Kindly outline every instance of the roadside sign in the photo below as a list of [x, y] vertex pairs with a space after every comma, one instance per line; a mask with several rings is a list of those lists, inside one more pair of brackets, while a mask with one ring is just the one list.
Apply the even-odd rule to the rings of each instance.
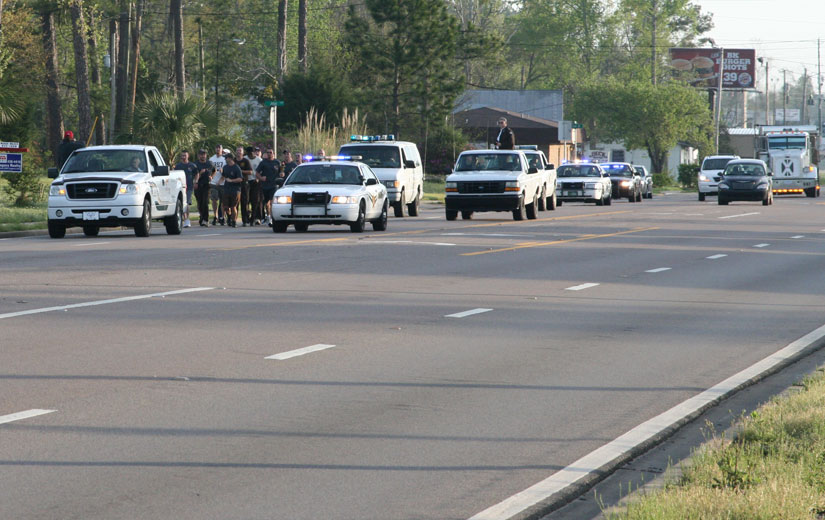
[[573, 121], [572, 124], [572, 128], [575, 129], [579, 129], [583, 127], [582, 124], [580, 124], [575, 121]]
[[0, 172], [13, 172], [18, 173], [22, 172], [22, 153], [0, 153]]
[[263, 104], [267, 107], [279, 107], [284, 106], [284, 101], [276, 100], [268, 100]]
[[0, 141], [0, 148], [18, 148], [19, 146], [19, 142], [6, 142]]

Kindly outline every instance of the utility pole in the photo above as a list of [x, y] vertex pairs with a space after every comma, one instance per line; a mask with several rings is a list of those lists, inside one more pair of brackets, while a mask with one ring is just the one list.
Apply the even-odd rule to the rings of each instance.
[[721, 111], [722, 97], [724, 73], [725, 61], [724, 52], [724, 48], [719, 48], [720, 64], [718, 78], [717, 77], [718, 86], [716, 104], [716, 126], [715, 130], [716, 150], [716, 154], [719, 155], [719, 143], [720, 125], [722, 112]]
[[807, 103], [807, 70], [805, 67], [803, 78], [803, 85], [801, 105], [801, 113], [800, 124], [807, 124], [807, 115], [806, 111]]
[[786, 74], [787, 70], [783, 69], [783, 108], [782, 125], [785, 126], [787, 118], [786, 111], [787, 99], [788, 95], [787, 90]]
[[820, 41], [818, 38], [818, 66], [817, 70], [818, 90], [818, 99], [817, 103], [818, 111], [818, 118], [817, 135], [820, 135], [822, 132], [822, 82], [820, 54]]
[[766, 84], [765, 97], [765, 126], [769, 125], [769, 115], [770, 111], [769, 102], [770, 98], [769, 93], [769, 63], [766, 58], [765, 63], [765, 80]]

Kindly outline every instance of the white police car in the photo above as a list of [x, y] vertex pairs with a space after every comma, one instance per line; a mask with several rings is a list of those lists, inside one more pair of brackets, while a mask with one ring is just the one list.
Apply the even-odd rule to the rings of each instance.
[[382, 185], [373, 171], [366, 165], [357, 161], [358, 157], [334, 156], [304, 163], [296, 167], [273, 197], [271, 213], [273, 232], [282, 234], [291, 223], [297, 232], [305, 232], [310, 224], [348, 224], [353, 232], [364, 232], [366, 222], [371, 222], [374, 230], [383, 232], [387, 227], [388, 200], [386, 188]]

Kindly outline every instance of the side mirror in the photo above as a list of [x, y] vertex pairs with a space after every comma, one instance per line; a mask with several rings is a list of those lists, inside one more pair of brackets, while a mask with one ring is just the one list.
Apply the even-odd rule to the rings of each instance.
[[546, 167], [546, 169], [551, 170], [555, 169], [555, 165], [552, 163], [548, 163]]
[[52, 179], [56, 179], [58, 177], [59, 173], [58, 169], [54, 167], [50, 167], [52, 168], [48, 168], [47, 173], [48, 171], [48, 178]]
[[412, 160], [406, 160], [404, 163], [405, 168], [415, 168], [416, 166], [414, 161]]
[[378, 182], [377, 179], [373, 178], [370, 178], [366, 180], [366, 185], [369, 186], [375, 185], [379, 183]]
[[528, 173], [531, 174], [533, 174], [538, 173], [538, 169], [535, 167], [531, 167], [528, 169]]
[[152, 175], [153, 177], [160, 176], [168, 176], [169, 174], [169, 167], [167, 166], [156, 166], [153, 170]]

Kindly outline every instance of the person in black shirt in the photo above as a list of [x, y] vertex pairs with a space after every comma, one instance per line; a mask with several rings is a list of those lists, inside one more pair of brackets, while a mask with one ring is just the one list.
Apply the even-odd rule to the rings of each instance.
[[194, 164], [196, 168], [196, 174], [194, 180], [196, 187], [195, 195], [198, 207], [199, 215], [199, 225], [205, 227], [209, 227], [209, 196], [212, 167], [211, 163], [207, 159], [207, 150], [201, 149], [198, 153], [198, 159]]
[[507, 125], [507, 118], [502, 117], [498, 120], [498, 124], [500, 127], [500, 131], [495, 141], [498, 149], [503, 150], [512, 150], [515, 146], [515, 137], [513, 131]]
[[278, 182], [282, 177], [281, 166], [280, 162], [276, 159], [272, 148], [267, 148], [264, 158], [256, 169], [257, 177], [262, 189], [267, 216], [265, 222], [271, 225], [271, 205], [274, 194], [278, 187]]
[[252, 225], [251, 213], [250, 202], [251, 204], [250, 193], [250, 188], [249, 181], [254, 178], [254, 172], [250, 160], [244, 154], [244, 148], [240, 146], [236, 148], [236, 163], [241, 170], [243, 175], [241, 186], [240, 199], [240, 203], [242, 222], [242, 226]]
[[289, 175], [295, 167], [299, 164], [293, 160], [292, 153], [287, 150], [283, 150], [283, 160], [284, 164], [283, 169], [285, 179]]
[[226, 164], [222, 170], [223, 190], [222, 203], [227, 220], [227, 224], [232, 227], [236, 227], [237, 211], [237, 207], [240, 200], [243, 178], [243, 174], [241, 168], [235, 163], [235, 157], [231, 154], [225, 155]]
[[180, 153], [180, 162], [175, 165], [175, 169], [184, 171], [186, 179], [186, 203], [184, 207], [184, 227], [191, 227], [189, 212], [189, 207], [192, 203], [192, 197], [194, 190], [194, 178], [197, 172], [196, 164], [189, 161], [189, 152], [185, 150]]
[[61, 143], [58, 148], [57, 159], [57, 165], [58, 169], [61, 169], [72, 152], [85, 146], [82, 143], [74, 139], [74, 135], [71, 130], [65, 132], [63, 141]]

